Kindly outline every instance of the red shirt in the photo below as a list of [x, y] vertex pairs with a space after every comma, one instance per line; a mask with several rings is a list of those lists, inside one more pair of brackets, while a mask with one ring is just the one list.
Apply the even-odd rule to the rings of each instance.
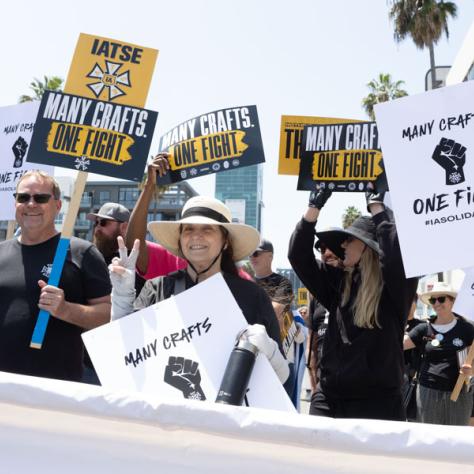
[[163, 276], [175, 271], [186, 268], [188, 263], [183, 259], [172, 254], [162, 246], [156, 243], [146, 241], [148, 253], [148, 265], [146, 273], [142, 274], [137, 268], [137, 273], [145, 279], [148, 280], [159, 276]]

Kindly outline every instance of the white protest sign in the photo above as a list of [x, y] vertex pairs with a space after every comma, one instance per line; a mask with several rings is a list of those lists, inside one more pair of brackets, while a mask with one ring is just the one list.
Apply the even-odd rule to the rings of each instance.
[[465, 270], [465, 276], [461, 287], [456, 298], [453, 308], [453, 312], [454, 312], [469, 319], [474, 321], [474, 268], [470, 268]]
[[[247, 326], [246, 320], [221, 274], [217, 274], [183, 293], [121, 319], [83, 334], [83, 338], [102, 385], [111, 390], [130, 390], [158, 394], [165, 399], [188, 398], [204, 399], [213, 402], [217, 395], [226, 366], [238, 332]], [[265, 356], [259, 354], [250, 381], [247, 396], [249, 406], [289, 411], [295, 410], [283, 387]]]
[[2, 202], [2, 206], [0, 206], [0, 220], [15, 220], [15, 210], [14, 199], [12, 195], [15, 191], [17, 182], [21, 176], [29, 170], [34, 169], [41, 169], [51, 175], [53, 174], [53, 167], [35, 164], [26, 162], [26, 156], [29, 146], [39, 106], [39, 100], [26, 103], [0, 108], [0, 202]]
[[406, 276], [410, 277], [470, 266], [474, 266], [474, 254], [472, 250], [474, 217], [474, 81], [464, 83], [376, 105], [375, 110], [379, 134], [402, 253]]

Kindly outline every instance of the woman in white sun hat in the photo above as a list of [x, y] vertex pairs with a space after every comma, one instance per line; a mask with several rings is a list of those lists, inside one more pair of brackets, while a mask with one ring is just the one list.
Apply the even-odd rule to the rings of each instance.
[[201, 196], [197, 196], [188, 200], [183, 208], [180, 221], [153, 221], [148, 224], [148, 229], [157, 241], [173, 254], [185, 259], [188, 263], [187, 268], [162, 277], [158, 277], [147, 281], [136, 300], [134, 288], [135, 266], [139, 245], [138, 239], [129, 257], [122, 239], [119, 238], [120, 258], [115, 259], [109, 268], [113, 286], [112, 297], [112, 319], [117, 319], [177, 294], [220, 272], [223, 276], [249, 325], [245, 336], [265, 354], [282, 382], [287, 379], [289, 372], [288, 365], [280, 350], [279, 326], [271, 303], [264, 290], [254, 283], [239, 277], [235, 263], [253, 253], [259, 243], [259, 232], [251, 226], [232, 222], [230, 209], [217, 199]]
[[417, 390], [417, 413], [418, 421], [446, 425], [468, 425], [472, 409], [473, 401], [472, 394], [464, 387], [455, 403], [449, 399], [459, 374], [472, 375], [472, 366], [463, 362], [463, 357], [473, 342], [474, 336], [474, 326], [465, 319], [452, 311], [457, 292], [448, 284], [444, 282], [436, 282], [431, 290], [421, 294], [420, 299], [427, 305], [431, 305], [437, 315], [432, 322], [420, 324], [414, 328], [404, 338], [404, 349], [419, 348], [423, 353], [422, 360], [418, 376], [419, 382]]

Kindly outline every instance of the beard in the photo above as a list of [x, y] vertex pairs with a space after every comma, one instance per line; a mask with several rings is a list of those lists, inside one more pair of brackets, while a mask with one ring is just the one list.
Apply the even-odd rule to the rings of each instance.
[[93, 244], [94, 243], [106, 261], [107, 264], [109, 264], [112, 258], [118, 254], [118, 249], [117, 236], [121, 234], [118, 233], [112, 237], [103, 235], [102, 233], [94, 234]]

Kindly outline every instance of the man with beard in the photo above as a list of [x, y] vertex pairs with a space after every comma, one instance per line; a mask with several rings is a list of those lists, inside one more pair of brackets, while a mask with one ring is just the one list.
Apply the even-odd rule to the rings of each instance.
[[[99, 251], [103, 256], [107, 266], [111, 264], [113, 257], [119, 257], [117, 237], [120, 236], [124, 237], [126, 232], [130, 215], [130, 211], [125, 207], [118, 203], [109, 202], [102, 205], [97, 213], [89, 213], [86, 218], [93, 222], [93, 242]], [[100, 384], [89, 355], [85, 350], [84, 359], [84, 372], [82, 382], [98, 385]], [[144, 284], [145, 280], [137, 275], [135, 282], [137, 293], [140, 291]]]
[[93, 242], [102, 254], [108, 266], [111, 262], [114, 256], [118, 256], [118, 248], [117, 237], [120, 236], [124, 237], [126, 232], [130, 215], [130, 211], [122, 205], [117, 203], [108, 202], [103, 205], [97, 213], [89, 213], [86, 218], [94, 223]]

